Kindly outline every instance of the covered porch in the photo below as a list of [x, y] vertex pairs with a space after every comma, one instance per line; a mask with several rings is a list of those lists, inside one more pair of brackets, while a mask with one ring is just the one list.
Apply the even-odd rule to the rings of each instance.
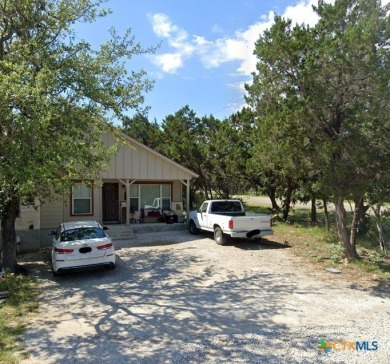
[[189, 199], [190, 193], [190, 180], [139, 180], [126, 178], [126, 179], [119, 178], [117, 179], [104, 179], [101, 190], [101, 210], [102, 222], [106, 224], [123, 224], [127, 225], [135, 223], [183, 223], [188, 215], [190, 203]]
[[[138, 222], [163, 222], [167, 217], [179, 222], [184, 220], [183, 216], [188, 216], [190, 205], [190, 192], [191, 180], [198, 177], [197, 174], [132, 138], [121, 134], [122, 141], [121, 146], [111, 158], [108, 169], [99, 176], [103, 182], [100, 198], [101, 202], [100, 211], [101, 221], [105, 223], [121, 223], [127, 225]], [[104, 139], [104, 143], [109, 147], [117, 143], [113, 135], [107, 134]]]

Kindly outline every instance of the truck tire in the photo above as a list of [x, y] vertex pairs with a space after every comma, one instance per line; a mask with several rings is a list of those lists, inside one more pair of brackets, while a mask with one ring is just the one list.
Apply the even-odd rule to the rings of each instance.
[[190, 220], [189, 225], [189, 230], [190, 234], [195, 235], [199, 233], [199, 230], [196, 225], [194, 221], [192, 220]]
[[224, 245], [226, 244], [228, 239], [226, 234], [223, 233], [222, 229], [218, 226], [217, 225], [214, 229], [214, 238], [215, 242], [219, 245]]

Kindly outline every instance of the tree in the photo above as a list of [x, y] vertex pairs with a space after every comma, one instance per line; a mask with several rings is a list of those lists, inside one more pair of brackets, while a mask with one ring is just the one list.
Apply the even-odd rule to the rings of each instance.
[[[308, 97], [308, 110], [318, 137], [319, 154], [322, 158], [320, 162], [324, 169], [324, 183], [332, 191], [336, 212], [337, 231], [346, 256], [348, 260], [359, 259], [356, 249], [356, 237], [363, 200], [377, 178], [384, 178], [389, 173], [388, 162], [390, 156], [388, 137], [390, 130], [389, 107], [388, 98], [389, 60], [388, 44], [389, 36], [389, 18], [385, 9], [381, 7], [380, 1], [372, 0], [339, 0], [333, 6], [320, 2], [317, 9], [320, 19], [312, 34], [319, 42], [313, 57], [308, 60], [306, 69], [310, 78], [306, 78], [306, 93]], [[344, 205], [346, 198], [354, 201], [353, 219], [349, 232]]]
[[[292, 27], [291, 21], [283, 19], [277, 16], [274, 24], [256, 43], [255, 53], [258, 57], [257, 71], [253, 76], [253, 84], [245, 86], [248, 92], [247, 101], [256, 114], [253, 146], [249, 166], [260, 182], [264, 191], [270, 196], [274, 211], [283, 211], [283, 219], [287, 220], [291, 205], [294, 201], [294, 193], [307, 179], [307, 173], [314, 167], [309, 156], [316, 151], [307, 136], [307, 130], [305, 100], [302, 96], [302, 74], [304, 70], [304, 60], [312, 41], [309, 29], [302, 26]], [[281, 207], [277, 204], [276, 197], [282, 201]]]
[[[269, 164], [274, 160], [276, 170], [299, 181], [307, 173], [317, 177], [310, 184], [317, 184], [317, 191], [322, 190], [326, 196], [332, 197], [336, 208], [336, 220], [338, 235], [347, 260], [359, 259], [356, 249], [356, 238], [362, 202], [366, 194], [372, 187], [373, 181], [385, 178], [389, 174], [388, 162], [390, 158], [388, 138], [390, 131], [388, 94], [389, 62], [388, 42], [389, 36], [389, 22], [388, 11], [381, 7], [379, 0], [339, 0], [333, 5], [320, 1], [316, 10], [320, 18], [318, 24], [311, 28], [300, 25], [292, 26], [290, 21], [276, 17], [274, 26], [257, 41], [255, 52], [259, 60], [256, 73], [253, 79], [253, 85], [247, 87], [250, 96], [248, 100], [257, 113], [263, 137], [268, 130], [268, 138], [272, 141], [260, 149], [263, 154], [259, 153]], [[355, 202], [352, 223], [349, 227], [343, 203], [348, 199]]]
[[149, 121], [147, 115], [144, 113], [138, 112], [132, 117], [124, 117], [122, 131], [126, 134], [142, 143], [147, 146], [159, 152], [161, 145], [162, 131], [156, 121], [152, 122]]
[[252, 136], [253, 132], [254, 118], [254, 113], [248, 108], [245, 107], [231, 116], [223, 121], [220, 134], [221, 145], [220, 149], [224, 152], [227, 169], [225, 173], [226, 177], [225, 178], [229, 185], [229, 189], [233, 194], [242, 193], [248, 191], [253, 185], [254, 180], [252, 174], [248, 172], [247, 163], [250, 158], [253, 140]]
[[204, 133], [201, 122], [194, 111], [187, 105], [174, 114], [170, 114], [163, 120], [162, 125], [163, 135], [161, 149], [161, 153], [187, 168], [193, 171], [199, 175], [192, 185], [191, 196], [191, 200], [194, 201], [196, 190], [201, 190], [206, 196], [210, 191], [210, 187], [207, 175], [208, 168], [206, 158], [200, 136]]
[[169, 115], [165, 118], [162, 125], [163, 133], [163, 143], [159, 150], [165, 155], [197, 173], [199, 177], [193, 182], [193, 196], [197, 190], [203, 194], [202, 198], [211, 199], [216, 197], [229, 198], [231, 194], [243, 187], [244, 180], [239, 171], [244, 162], [244, 151], [241, 147], [242, 145], [239, 127], [229, 119], [222, 121], [210, 115], [198, 118], [193, 110], [187, 105], [174, 114]]
[[0, 102], [0, 212], [3, 247], [3, 266], [11, 270], [16, 270], [15, 220], [21, 205], [32, 205], [51, 198], [56, 194], [69, 191], [72, 180], [93, 181], [104, 167], [112, 150], [104, 147], [101, 136], [108, 130], [114, 131], [106, 115], [121, 117], [126, 109], [137, 107], [143, 100], [142, 92], [150, 90], [152, 83], [146, 79], [144, 71], [127, 73], [125, 64], [132, 56], [152, 51], [152, 49], [144, 50], [134, 40], [129, 30], [122, 38], [111, 29], [111, 39], [96, 50], [83, 40], [78, 40], [71, 27], [77, 22], [91, 22], [107, 14], [107, 10], [99, 10], [103, 0], [36, 0], [14, 1], [0, 0], [0, 91], [2, 96]]

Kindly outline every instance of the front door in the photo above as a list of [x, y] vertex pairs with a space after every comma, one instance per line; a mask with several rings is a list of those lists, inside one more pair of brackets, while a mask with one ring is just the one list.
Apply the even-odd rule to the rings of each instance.
[[119, 222], [119, 208], [118, 187], [118, 183], [103, 183], [102, 193], [103, 213], [103, 221], [108, 222]]

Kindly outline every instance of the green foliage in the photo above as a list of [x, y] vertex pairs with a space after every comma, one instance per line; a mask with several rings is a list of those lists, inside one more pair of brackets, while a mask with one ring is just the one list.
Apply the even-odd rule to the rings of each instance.
[[198, 118], [193, 110], [187, 105], [175, 113], [167, 116], [162, 123], [162, 142], [159, 150], [165, 155], [184, 166], [196, 172], [199, 176], [193, 184], [194, 189], [193, 193], [195, 197], [195, 189], [202, 192], [202, 198], [227, 197], [239, 190], [245, 189], [245, 180], [241, 173], [244, 169], [245, 158], [244, 143], [240, 140], [241, 132], [235, 117], [222, 121], [218, 120], [211, 115]]
[[109, 154], [100, 137], [102, 133], [109, 130], [106, 115], [111, 114], [120, 117], [125, 110], [137, 106], [142, 100], [142, 90], [148, 90], [152, 84], [144, 78], [144, 71], [128, 75], [123, 61], [144, 52], [128, 31], [122, 39], [112, 29], [111, 40], [101, 46], [99, 50], [93, 50], [89, 44], [83, 41], [77, 41], [71, 27], [77, 21], [94, 21], [97, 16], [106, 15], [105, 11], [99, 12], [100, 1], [29, 1], [20, 2], [0, 1], [0, 9], [5, 20], [0, 27], [0, 91], [2, 95], [0, 103], [0, 168], [2, 200], [0, 210], [4, 210], [4, 199], [17, 195], [22, 203], [31, 204], [36, 197], [47, 198], [53, 190], [63, 190], [70, 179], [92, 180], [104, 166]]
[[38, 200], [42, 201], [52, 198], [54, 194], [69, 191], [70, 182], [75, 179], [89, 181], [96, 179], [98, 173], [106, 168], [109, 157], [115, 148], [106, 148], [102, 139], [103, 132], [115, 132], [108, 119], [112, 117], [122, 118], [126, 110], [137, 107], [143, 100], [142, 94], [151, 88], [152, 83], [146, 79], [144, 70], [128, 73], [126, 66], [133, 56], [152, 51], [142, 49], [128, 30], [122, 38], [111, 29], [111, 39], [95, 50], [84, 40], [78, 40], [72, 28], [76, 22], [92, 22], [98, 17], [106, 15], [108, 11], [100, 10], [101, 0], [58, 0], [34, 0], [16, 1], [0, 0], [0, 11], [2, 18], [0, 25], [0, 131], [0, 214], [6, 246], [12, 246], [7, 241], [12, 238], [12, 221], [15, 217], [15, 205], [21, 204], [32, 205]]
[[17, 363], [25, 354], [19, 344], [17, 337], [23, 333], [27, 323], [26, 319], [28, 314], [35, 311], [38, 307], [36, 299], [37, 290], [35, 281], [23, 276], [15, 276], [12, 274], [8, 274], [0, 278], [0, 291], [9, 291], [9, 296], [0, 305], [0, 362], [11, 363]]
[[334, 264], [338, 264], [341, 262], [343, 255], [343, 250], [340, 244], [335, 243], [330, 245], [329, 246], [329, 253], [330, 261]]
[[127, 117], [127, 116], [123, 118], [123, 124], [122, 131], [126, 134], [147, 146], [157, 151], [161, 150], [162, 131], [156, 121], [152, 122], [149, 122], [147, 114], [139, 112], [132, 117]]
[[304, 195], [328, 200], [333, 197], [337, 202], [337, 224], [346, 255], [352, 259], [357, 256], [354, 245], [358, 222], [359, 211], [355, 209], [356, 215], [349, 235], [344, 220], [343, 201], [347, 198], [354, 200], [357, 206], [366, 193], [375, 190], [375, 186], [381, 185], [383, 190], [383, 181], [388, 181], [390, 168], [390, 150], [388, 140], [390, 129], [388, 94], [389, 64], [388, 40], [389, 30], [388, 12], [375, 0], [339, 0], [333, 5], [320, 1], [316, 10], [321, 20], [312, 28], [301, 25], [292, 26], [291, 21], [276, 17], [274, 25], [262, 35], [256, 44], [255, 53], [258, 57], [257, 71], [253, 77], [253, 84], [247, 87], [248, 94], [247, 101], [256, 112], [256, 132], [251, 163], [251, 169], [262, 170], [262, 178], [267, 194], [279, 197], [286, 207], [292, 202], [297, 191]]

